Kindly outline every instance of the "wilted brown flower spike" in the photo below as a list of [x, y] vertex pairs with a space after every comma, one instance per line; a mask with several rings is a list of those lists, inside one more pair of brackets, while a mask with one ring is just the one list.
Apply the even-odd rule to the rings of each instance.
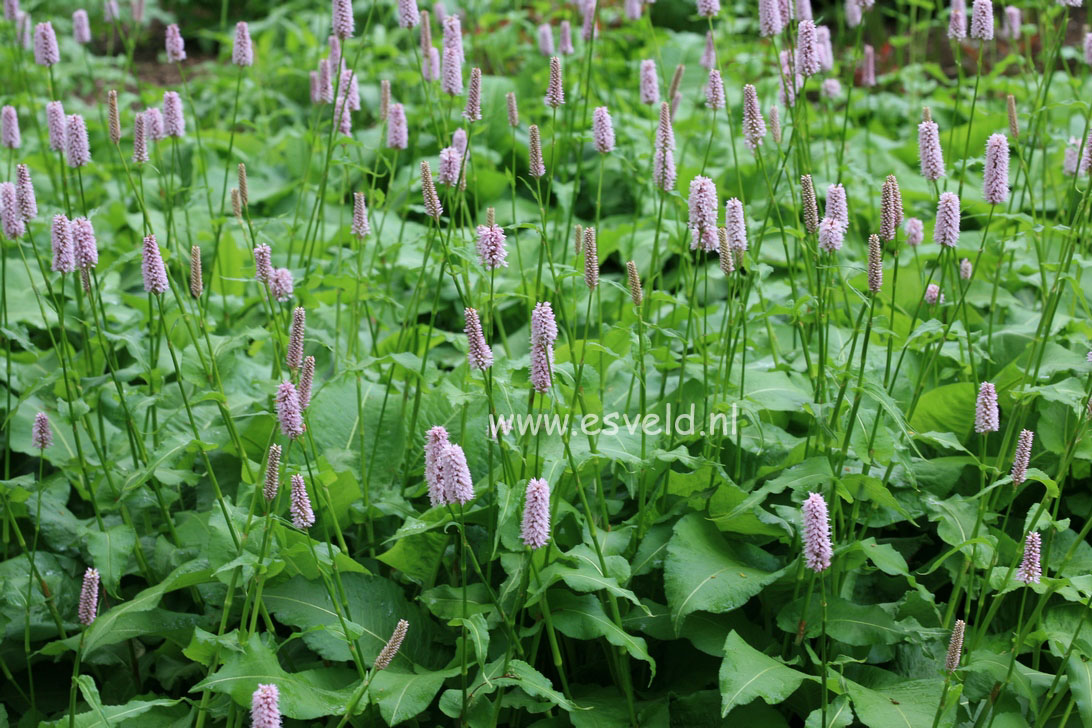
[[734, 271], [734, 263], [733, 252], [730, 243], [726, 227], [722, 226], [718, 228], [718, 248], [719, 264], [721, 269], [725, 276], [730, 276]]
[[244, 163], [238, 163], [238, 186], [240, 201], [243, 208], [248, 207], [248, 184], [246, 167]]
[[191, 246], [190, 288], [191, 294], [194, 298], [200, 298], [203, 291], [201, 250], [199, 246]]
[[626, 263], [627, 271], [627, 281], [632, 301], [635, 306], [641, 306], [643, 299], [642, 285], [635, 262], [631, 260]]
[[804, 175], [801, 179], [801, 185], [803, 212], [803, 217], [806, 231], [812, 235], [818, 230], [819, 220], [816, 196], [814, 186], [811, 175]]
[[1007, 97], [1007, 106], [1008, 120], [1010, 136], [1015, 140], [1019, 138], [1019, 127], [1015, 99], [1014, 95], [1010, 94]]
[[108, 93], [108, 117], [109, 135], [112, 143], [116, 145], [119, 144], [121, 135], [117, 96], [117, 90], [110, 90]]

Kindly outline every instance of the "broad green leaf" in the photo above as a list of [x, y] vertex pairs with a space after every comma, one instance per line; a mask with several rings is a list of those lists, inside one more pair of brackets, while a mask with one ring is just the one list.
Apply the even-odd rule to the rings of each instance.
[[277, 684], [280, 695], [280, 712], [287, 717], [306, 720], [343, 713], [359, 681], [355, 671], [347, 668], [322, 668], [289, 673], [282, 668], [276, 656], [257, 634], [250, 636], [245, 652], [228, 654], [221, 668], [191, 688], [190, 693], [199, 693], [204, 689], [230, 695], [238, 705], [249, 708], [252, 695], [259, 684]]
[[458, 673], [458, 667], [447, 671], [437, 672], [410, 673], [398, 672], [388, 669], [376, 673], [369, 688], [369, 698], [372, 703], [378, 705], [382, 718], [390, 727], [417, 716], [430, 705], [446, 679]]
[[1084, 655], [1072, 654], [1066, 662], [1066, 674], [1069, 679], [1069, 687], [1076, 702], [1081, 721], [1086, 728], [1092, 727], [1092, 665]]
[[[854, 709], [860, 721], [870, 728], [919, 728], [931, 726], [944, 684], [942, 679], [902, 680], [897, 684], [879, 689], [872, 689], [851, 680], [845, 680]], [[942, 721], [941, 726], [951, 726], [951, 721]]]
[[652, 679], [656, 674], [656, 664], [654, 659], [649, 655], [646, 642], [643, 638], [631, 635], [623, 631], [608, 617], [599, 600], [594, 595], [588, 594], [579, 596], [559, 591], [551, 592], [549, 600], [554, 626], [562, 633], [575, 639], [588, 640], [603, 637], [612, 644], [624, 648], [633, 658], [645, 661], [649, 664]]
[[[136, 720], [154, 708], [172, 706], [182, 702], [178, 699], [134, 700], [122, 705], [103, 705], [91, 677], [86, 674], [78, 677], [81, 694], [93, 709], [76, 715], [74, 725], [78, 728], [108, 728], [125, 725], [140, 726], [141, 722]], [[71, 724], [67, 716], [58, 720], [40, 723], [40, 728], [68, 728]], [[0, 716], [0, 727], [7, 727], [6, 717]]]
[[782, 574], [774, 558], [760, 549], [749, 544], [727, 542], [715, 526], [697, 514], [690, 514], [680, 520], [668, 545], [668, 553], [664, 569], [665, 590], [672, 613], [672, 622], [677, 635], [685, 615], [698, 610], [720, 613], [738, 608]]
[[719, 673], [719, 683], [722, 699], [722, 717], [726, 715], [735, 707], [749, 703], [760, 696], [767, 704], [777, 704], [786, 700], [808, 676], [753, 648], [734, 630], [728, 635], [724, 645], [724, 654]]
[[87, 547], [93, 563], [100, 573], [102, 585], [109, 594], [116, 594], [119, 581], [124, 574], [132, 554], [136, 541], [136, 532], [127, 525], [119, 524], [102, 531], [89, 529], [86, 536]]

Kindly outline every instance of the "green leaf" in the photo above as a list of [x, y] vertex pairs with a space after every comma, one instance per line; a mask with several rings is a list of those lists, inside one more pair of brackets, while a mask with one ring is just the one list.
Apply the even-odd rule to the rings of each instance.
[[1084, 655], [1072, 654], [1066, 662], [1066, 673], [1069, 679], [1069, 687], [1076, 702], [1083, 725], [1087, 728], [1092, 727], [1092, 665]]
[[781, 575], [776, 559], [751, 544], [727, 542], [713, 524], [696, 514], [689, 514], [678, 521], [669, 545], [664, 570], [665, 589], [671, 610], [674, 629], [677, 635], [686, 615], [699, 610], [721, 613], [738, 608]]
[[[112, 728], [125, 725], [156, 707], [169, 707], [180, 703], [180, 699], [134, 700], [122, 705], [102, 705], [98, 692], [91, 677], [87, 675], [81, 675], [78, 679], [79, 688], [86, 702], [93, 708], [89, 711], [75, 715], [74, 725], [78, 728]], [[67, 728], [71, 724], [67, 716], [58, 720], [39, 723], [40, 728]], [[6, 716], [0, 716], [0, 726], [7, 727]], [[130, 725], [139, 726], [141, 722], [135, 722]]]
[[[845, 682], [857, 716], [868, 728], [917, 728], [931, 726], [944, 683], [939, 679], [903, 680], [896, 684], [879, 689], [872, 689], [848, 679]], [[951, 725], [950, 721], [942, 721], [940, 725]]]
[[119, 582], [124, 573], [136, 543], [136, 533], [129, 525], [119, 524], [102, 531], [88, 529], [86, 537], [87, 548], [93, 563], [100, 573], [102, 585], [109, 594], [116, 595]]
[[735, 707], [747, 704], [760, 696], [767, 704], [777, 704], [787, 699], [808, 676], [753, 648], [734, 630], [728, 635], [724, 645], [724, 654], [719, 673], [719, 685], [722, 698], [722, 717], [726, 716]]
[[469, 643], [474, 649], [480, 668], [484, 671], [488, 657], [490, 636], [485, 618], [480, 612], [467, 618], [457, 618], [450, 621], [448, 625], [454, 627], [463, 626], [466, 630], [466, 637]]
[[229, 654], [220, 669], [190, 689], [191, 694], [205, 690], [230, 695], [238, 705], [249, 708], [252, 695], [259, 684], [276, 684], [280, 694], [280, 712], [287, 717], [305, 720], [342, 714], [359, 682], [356, 671], [345, 668], [322, 668], [293, 673], [285, 672], [268, 646], [256, 635], [251, 635], [244, 652]]
[[575, 639], [588, 640], [603, 637], [612, 644], [626, 649], [633, 658], [645, 661], [649, 664], [652, 679], [656, 674], [656, 664], [654, 659], [649, 655], [646, 642], [643, 638], [630, 635], [618, 627], [607, 615], [598, 599], [590, 594], [579, 596], [559, 591], [550, 593], [550, 605], [554, 626], [562, 633]]
[[378, 705], [381, 716], [388, 726], [393, 726], [417, 716], [430, 705], [446, 679], [458, 673], [459, 668], [441, 672], [403, 673], [388, 669], [377, 672], [369, 688], [369, 698], [372, 703]]

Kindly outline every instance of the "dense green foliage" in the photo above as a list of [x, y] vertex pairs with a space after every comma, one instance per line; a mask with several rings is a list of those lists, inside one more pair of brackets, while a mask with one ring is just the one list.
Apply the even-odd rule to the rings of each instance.
[[[777, 53], [796, 46], [798, 22], [763, 38], [754, 1], [728, 3], [708, 20], [687, 0], [660, 0], [631, 20], [622, 1], [602, 0], [594, 43], [582, 39], [580, 3], [466, 1], [461, 8], [465, 84], [482, 69], [481, 121], [464, 120], [466, 100], [420, 78], [420, 30], [398, 27], [399, 2], [356, 2], [354, 34], [341, 47], [361, 94], [348, 135], [338, 131], [335, 104], [312, 104], [308, 76], [329, 53], [328, 3], [172, 3], [109, 23], [91, 7], [92, 43], [74, 41], [69, 3], [23, 4], [35, 22], [53, 21], [62, 60], [47, 70], [19, 40], [17, 22], [0, 21], [4, 103], [18, 114], [22, 144], [0, 152], [6, 181], [25, 163], [36, 189], [38, 215], [2, 237], [3, 479], [0, 483], [0, 726], [247, 726], [257, 685], [275, 684], [285, 725], [758, 726], [1092, 726], [1091, 469], [1090, 176], [1065, 172], [1065, 154], [1087, 154], [1092, 82], [1080, 30], [1086, 12], [1042, 0], [1024, 7], [1019, 39], [997, 7], [995, 40], [948, 41], [949, 8], [912, 0], [878, 3], [850, 28], [843, 3], [814, 5], [816, 23], [830, 28], [834, 66], [810, 78], [786, 106]], [[729, 197], [743, 201], [746, 251], [692, 250], [688, 193], [699, 174], [716, 184], [718, 225]], [[285, 362], [295, 307], [306, 309], [303, 354], [316, 360], [303, 437], [289, 438], [278, 422], [277, 387], [302, 375]], [[425, 451], [428, 430], [441, 425], [465, 454], [474, 489], [470, 502], [432, 505]], [[680, 67], [673, 125], [678, 184], [665, 192], [652, 182], [660, 106], [639, 99], [641, 60], [654, 60], [660, 99]], [[50, 229], [56, 214], [91, 220], [101, 257], [85, 277], [51, 270]], [[807, 224], [800, 176], [812, 175], [822, 214], [830, 185], [843, 184], [849, 207], [843, 248], [826, 253]], [[182, 96], [186, 134], [149, 143], [150, 161], [133, 161], [134, 123], [169, 90]], [[92, 162], [76, 169], [50, 147], [45, 107], [53, 99], [87, 120]], [[801, 505], [814, 492], [828, 504], [834, 557], [820, 573], [805, 566]], [[565, 104], [544, 107], [551, 64], [539, 51], [539, 25], [571, 22], [575, 53], [562, 55]], [[924, 243], [911, 245], [904, 225], [877, 247], [869, 290], [869, 236], [882, 232], [881, 185], [896, 177], [904, 216], [924, 220]], [[465, 185], [440, 185], [441, 216], [430, 217], [421, 161], [437, 175], [455, 130], [466, 130]], [[549, 301], [558, 320], [550, 386], [536, 393], [531, 318], [536, 303]], [[531, 550], [521, 529], [528, 481], [538, 477], [550, 486], [550, 542]], [[947, 173], [934, 183], [919, 172], [918, 126], [925, 106], [939, 127]], [[983, 199], [987, 138], [1007, 135], [1008, 191], [999, 205]], [[769, 133], [754, 153], [743, 142], [743, 84], [754, 84]], [[933, 242], [940, 193], [958, 193], [962, 209], [957, 247]], [[506, 234], [507, 266], [485, 269], [474, 246], [490, 214]], [[466, 308], [477, 309], [494, 362], [484, 372], [467, 362]], [[705, 30], [712, 31], [728, 109], [706, 108]], [[258, 244], [295, 280], [283, 301], [255, 276]], [[407, 113], [408, 147], [390, 149], [381, 81]], [[996, 388], [1001, 426], [976, 433], [976, 397], [986, 381]], [[102, 578], [96, 619], [86, 626], [77, 617], [85, 569]], [[147, 234], [170, 277], [166, 293], [146, 292]], [[1042, 579], [1018, 579], [1029, 533], [1042, 537]], [[249, 21], [255, 64], [232, 65], [235, 20]], [[595, 150], [591, 118], [607, 106], [617, 144], [606, 154]], [[178, 22], [190, 58], [167, 63], [162, 31]], [[262, 497], [271, 446], [283, 448], [276, 497]], [[301, 475], [316, 519], [303, 525], [289, 478]], [[1022, 429], [1035, 433], [1026, 475], [1012, 465]], [[546, 175], [532, 176], [530, 124], [540, 129]], [[959, 665], [944, 666], [954, 624], [967, 623]], [[401, 618], [410, 628], [393, 662], [379, 657]], [[370, 234], [353, 235], [354, 192], [366, 199]], [[31, 438], [39, 411], [52, 421], [52, 443], [43, 449]], [[108, 90], [117, 90], [121, 141], [110, 140]], [[190, 295], [193, 245], [204, 272], [200, 296]], [[528, 414], [569, 419], [520, 421], [509, 431], [494, 418]], [[593, 262], [573, 227], [595, 228]], [[876, 86], [861, 69], [866, 45], [874, 49]], [[507, 93], [519, 100], [519, 124], [508, 125]], [[643, 298], [626, 278], [630, 260], [642, 282]], [[937, 305], [924, 301], [931, 283], [945, 296]], [[444, 34], [431, 6], [434, 47]]]

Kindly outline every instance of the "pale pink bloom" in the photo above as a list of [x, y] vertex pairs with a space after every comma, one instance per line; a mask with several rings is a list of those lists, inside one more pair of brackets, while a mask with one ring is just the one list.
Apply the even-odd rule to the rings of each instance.
[[918, 125], [919, 153], [921, 172], [922, 176], [928, 181], [935, 181], [946, 174], [943, 155], [940, 142], [938, 124], [933, 121], [923, 121]]
[[845, 229], [840, 224], [837, 220], [825, 216], [820, 222], [818, 233], [818, 243], [820, 248], [828, 253], [832, 253], [840, 250], [844, 242]]
[[468, 340], [468, 361], [471, 368], [484, 371], [493, 365], [493, 354], [485, 339], [477, 309], [467, 307], [464, 311], [465, 325], [464, 330]]
[[1081, 140], [1075, 137], [1070, 137], [1064, 151], [1064, 155], [1063, 170], [1066, 175], [1071, 176], [1076, 175], [1079, 167], [1081, 155], [1080, 154]]
[[548, 86], [544, 100], [546, 106], [555, 109], [559, 106], [565, 104], [561, 64], [559, 58], [555, 56], [550, 58], [550, 69]]
[[834, 100], [841, 96], [842, 92], [842, 87], [840, 81], [835, 78], [828, 78], [822, 81], [820, 89], [822, 94], [829, 99]]
[[251, 715], [251, 724], [253, 728], [281, 728], [281, 715], [279, 709], [279, 692], [277, 686], [273, 684], [259, 684], [252, 696]]
[[394, 149], [406, 149], [408, 145], [408, 128], [404, 108], [401, 103], [395, 103], [390, 105], [388, 112], [387, 139], [387, 147]]
[[991, 0], [974, 0], [972, 10], [970, 29], [970, 38], [982, 41], [992, 40], [994, 36], [994, 26], [993, 9]]
[[951, 192], [945, 192], [940, 195], [938, 202], [936, 219], [934, 229], [934, 241], [940, 245], [954, 248], [958, 244], [960, 229], [960, 201], [956, 194]]
[[302, 417], [302, 410], [299, 400], [298, 391], [291, 381], [285, 380], [279, 385], [275, 399], [276, 411], [282, 435], [292, 439], [301, 437], [305, 431], [305, 427]]
[[549, 57], [555, 54], [555, 50], [554, 41], [551, 27], [548, 23], [544, 23], [538, 26], [538, 45], [540, 53], [544, 56]]
[[595, 109], [593, 113], [593, 123], [592, 128], [593, 144], [598, 152], [604, 154], [609, 153], [614, 149], [615, 143], [615, 137], [611, 117], [607, 106], [600, 106]]
[[76, 260], [71, 225], [68, 219], [62, 214], [56, 214], [52, 220], [51, 233], [52, 261], [51, 269], [55, 272], [70, 273], [76, 270]]
[[698, 15], [705, 17], [712, 17], [720, 12], [720, 4], [719, 0], [696, 0], [696, 7]]
[[832, 70], [834, 61], [830, 30], [826, 25], [817, 25], [815, 29], [818, 54], [820, 66], [821, 70], [826, 71]]
[[80, 44], [88, 44], [91, 40], [91, 34], [89, 18], [85, 9], [77, 9], [72, 15], [74, 41]]
[[1011, 476], [1014, 486], [1018, 486], [1025, 482], [1027, 469], [1029, 465], [1034, 436], [1032, 431], [1024, 429], [1020, 433], [1014, 454], [1011, 472]]
[[82, 269], [96, 268], [98, 260], [97, 240], [92, 224], [86, 217], [80, 217], [71, 221], [70, 228], [73, 241], [75, 262], [77, 266]]
[[481, 106], [481, 68], [473, 68], [471, 72], [470, 81], [467, 94], [467, 101], [463, 114], [463, 118], [471, 123], [482, 119]]
[[269, 283], [270, 292], [274, 299], [280, 302], [284, 302], [289, 300], [293, 294], [294, 290], [294, 282], [292, 272], [286, 268], [278, 268], [273, 270]]
[[420, 13], [417, 6], [416, 0], [398, 0], [398, 22], [400, 27], [408, 29], [416, 27], [420, 19]]
[[798, 26], [798, 35], [796, 51], [796, 71], [806, 77], [817, 74], [820, 70], [819, 54], [816, 35], [816, 28], [813, 22], [809, 20], [802, 20]]
[[236, 24], [235, 38], [233, 47], [232, 62], [239, 67], [248, 67], [253, 65], [254, 59], [253, 49], [248, 25], [245, 21], [241, 21]]
[[951, 0], [948, 31], [948, 37], [952, 40], [960, 41], [966, 38], [967, 32], [967, 17], [965, 0]]
[[548, 543], [550, 534], [550, 489], [546, 479], [534, 478], [528, 481], [525, 492], [525, 504], [521, 526], [521, 538], [524, 544], [532, 549], [542, 548]]
[[927, 287], [924, 295], [924, 299], [927, 304], [932, 305], [944, 302], [944, 296], [940, 292], [939, 284], [931, 283]]
[[316, 520], [303, 476], [299, 474], [291, 475], [290, 508], [293, 527], [301, 530], [305, 530], [313, 526]]
[[0, 224], [4, 236], [11, 240], [19, 239], [26, 233], [26, 226], [18, 208], [15, 185], [10, 182], [1, 182], [0, 187]]
[[37, 217], [38, 211], [35, 192], [28, 166], [22, 163], [17, 165], [16, 170], [15, 195], [19, 214], [23, 221], [29, 221]]
[[5, 147], [9, 149], [18, 149], [21, 145], [21, 136], [17, 113], [15, 108], [10, 105], [5, 105], [0, 113], [0, 142]]
[[918, 246], [924, 241], [924, 228], [923, 221], [918, 218], [907, 218], [904, 227], [906, 232], [908, 245], [913, 246]]
[[53, 438], [52, 430], [48, 416], [43, 412], [38, 412], [33, 423], [31, 435], [32, 446], [40, 451], [48, 448], [52, 444]]
[[185, 135], [185, 121], [181, 99], [178, 93], [173, 91], [166, 91], [163, 97], [163, 120], [164, 134], [169, 137], [181, 137]]
[[[54, 151], [64, 151], [66, 117], [61, 101], [52, 101], [46, 103], [46, 111], [49, 142], [50, 149]], [[5, 137], [4, 146], [8, 146], [7, 142]]]
[[707, 107], [711, 109], [716, 110], [725, 108], [726, 104], [725, 92], [721, 75], [717, 69], [711, 69], [709, 73], [706, 89], [706, 97]]
[[710, 252], [717, 249], [717, 236], [718, 200], [716, 186], [710, 178], [698, 175], [691, 180], [689, 195], [689, 227], [692, 234], [691, 251], [700, 247], [705, 251]]
[[71, 114], [67, 119], [65, 140], [66, 144], [66, 160], [69, 167], [77, 168], [87, 165], [91, 160], [91, 156], [86, 127], [83, 117], [77, 114]]
[[861, 84], [865, 87], [873, 87], [876, 85], [875, 66], [875, 55], [873, 46], [865, 44], [863, 49], [863, 53], [861, 69]]
[[755, 87], [749, 83], [743, 86], [743, 115], [742, 130], [746, 146], [753, 152], [763, 143], [767, 130], [760, 108]]
[[998, 397], [994, 385], [989, 382], [982, 382], [977, 396], [974, 427], [976, 433], [982, 434], [999, 431], [999, 420]]
[[742, 253], [748, 251], [748, 244], [744, 210], [740, 199], [732, 197], [726, 202], [725, 211], [725, 231], [727, 243], [730, 249], [738, 253]]
[[187, 58], [184, 41], [177, 24], [171, 24], [166, 27], [165, 42], [166, 58], [169, 63], [179, 63]]
[[704, 49], [699, 64], [704, 68], [710, 70], [716, 67], [716, 55], [714, 39], [712, 31], [707, 31]]
[[1028, 585], [1040, 583], [1042, 573], [1040, 556], [1041, 548], [1041, 538], [1039, 533], [1032, 531], [1026, 535], [1024, 552], [1021, 564], [1017, 571], [1016, 580]]
[[165, 266], [154, 234], [145, 237], [143, 241], [142, 254], [142, 273], [144, 288], [146, 292], [160, 295], [166, 292], [169, 287]]
[[354, 30], [354, 20], [352, 4], [351, 0], [333, 0], [332, 5], [332, 27], [335, 36], [339, 39], [345, 39], [353, 36]]
[[642, 104], [650, 105], [658, 103], [659, 99], [659, 82], [656, 68], [655, 61], [650, 59], [641, 60], [640, 69], [640, 100]]
[[35, 25], [34, 36], [34, 48], [35, 62], [40, 66], [50, 67], [60, 62], [59, 46], [51, 23], [48, 21]]
[[1004, 203], [1008, 196], [1009, 190], [1008, 179], [1009, 157], [1009, 149], [1007, 137], [999, 132], [989, 136], [986, 147], [984, 178], [984, 200], [993, 205]]
[[778, 0], [758, 0], [758, 18], [760, 33], [763, 37], [767, 37], [775, 35], [781, 31], [783, 26], [783, 21], [781, 17]]
[[809, 494], [802, 507], [802, 531], [801, 535], [805, 565], [814, 572], [821, 572], [830, 568], [833, 554], [830, 523], [827, 505], [821, 494], [813, 492]]
[[544, 176], [546, 172], [542, 153], [539, 129], [537, 125], [532, 124], [529, 128], [529, 174], [533, 177], [538, 178]]
[[310, 403], [311, 399], [314, 373], [315, 369], [315, 356], [308, 356], [304, 358], [300, 373], [298, 388], [298, 393], [301, 409], [306, 410]]
[[558, 52], [562, 55], [572, 55], [575, 51], [572, 41], [571, 24], [569, 20], [564, 20], [560, 23], [559, 30], [559, 35]]
[[440, 470], [446, 503], [456, 504], [465, 504], [474, 498], [473, 485], [470, 472], [463, 449], [457, 444], [449, 443], [442, 450], [440, 454]]
[[86, 627], [93, 623], [97, 615], [99, 597], [100, 575], [96, 569], [88, 568], [84, 574], [77, 609], [78, 621]]
[[824, 212], [826, 217], [835, 220], [839, 225], [844, 233], [849, 227], [848, 205], [844, 186], [836, 183], [828, 186]]

